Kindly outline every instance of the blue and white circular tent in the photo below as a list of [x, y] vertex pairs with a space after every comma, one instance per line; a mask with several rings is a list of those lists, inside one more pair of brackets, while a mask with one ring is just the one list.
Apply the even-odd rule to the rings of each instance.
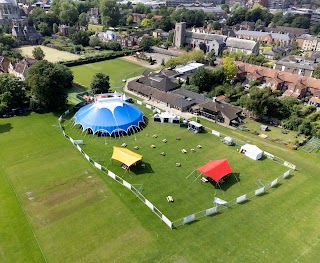
[[111, 97], [105, 96], [97, 100], [98, 96], [95, 98], [95, 102], [82, 107], [74, 116], [75, 125], [80, 124], [84, 132], [86, 130], [89, 132], [95, 134], [103, 134], [112, 136], [116, 136], [119, 134], [124, 134], [133, 133], [138, 131], [142, 128], [141, 125], [145, 124], [145, 117], [142, 111], [137, 107], [129, 103], [124, 101], [121, 97]]

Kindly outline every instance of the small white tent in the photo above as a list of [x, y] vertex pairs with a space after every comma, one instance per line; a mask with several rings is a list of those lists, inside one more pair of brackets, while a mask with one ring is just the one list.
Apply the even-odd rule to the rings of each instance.
[[248, 157], [254, 160], [258, 160], [262, 158], [263, 154], [263, 151], [256, 146], [257, 145], [245, 144], [240, 149], [240, 153], [242, 153], [246, 155]]

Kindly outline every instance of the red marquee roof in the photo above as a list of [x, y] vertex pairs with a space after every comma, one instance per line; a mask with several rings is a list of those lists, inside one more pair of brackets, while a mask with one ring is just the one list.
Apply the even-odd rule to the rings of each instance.
[[220, 179], [229, 174], [233, 172], [232, 171], [230, 167], [227, 159], [223, 159], [221, 160], [213, 160], [201, 167], [197, 168], [197, 170], [208, 177], [212, 178], [214, 181], [218, 182]]

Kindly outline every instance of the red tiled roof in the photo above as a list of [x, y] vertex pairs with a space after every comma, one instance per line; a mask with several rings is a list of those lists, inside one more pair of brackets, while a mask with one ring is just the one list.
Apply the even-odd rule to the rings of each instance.
[[316, 97], [311, 97], [313, 98], [310, 98], [309, 102], [311, 102], [315, 103], [320, 104], [320, 98]]

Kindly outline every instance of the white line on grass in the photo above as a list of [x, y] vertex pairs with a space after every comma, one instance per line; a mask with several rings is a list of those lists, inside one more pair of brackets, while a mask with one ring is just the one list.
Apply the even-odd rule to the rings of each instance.
[[297, 262], [297, 260], [301, 257], [316, 245], [320, 240], [319, 238], [313, 245], [309, 246], [309, 248], [304, 251], [300, 256], [296, 258], [293, 262]]
[[1, 167], [2, 169], [13, 191], [19, 204], [21, 209], [23, 212], [29, 226], [32, 232], [38, 246], [43, 258], [46, 263], [47, 261], [47, 260], [41, 247], [37, 237], [31, 224], [28, 217], [16, 192], [11, 181], [8, 176], [6, 171], [2, 165]]

